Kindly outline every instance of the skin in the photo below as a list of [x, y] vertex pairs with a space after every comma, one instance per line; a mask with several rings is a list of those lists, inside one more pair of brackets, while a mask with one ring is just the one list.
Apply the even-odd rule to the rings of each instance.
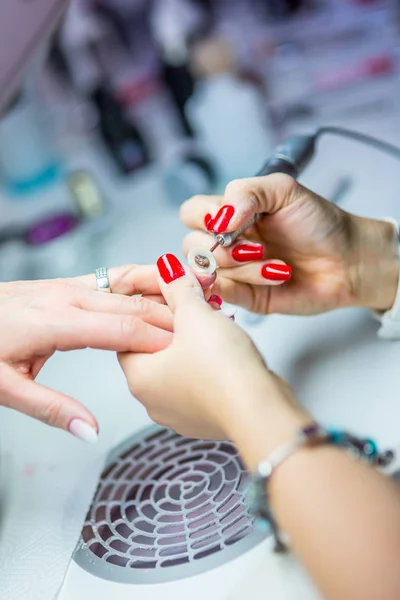
[[[119, 359], [132, 392], [145, 407], [153, 420], [189, 437], [231, 439], [237, 446], [251, 471], [278, 446], [292, 439], [298, 429], [312, 419], [298, 403], [288, 385], [270, 372], [246, 333], [206, 302], [201, 286], [191, 272], [168, 285], [156, 277], [155, 268], [148, 267], [132, 285], [129, 273], [112, 276], [112, 291], [127, 294], [142, 292], [149, 302], [171, 311], [161, 326], [145, 301], [140, 301], [142, 321], [169, 339], [147, 348], [149, 336], [145, 335], [141, 348], [136, 336], [139, 324], [124, 346], [122, 338], [126, 325], [122, 325], [114, 344], [112, 334], [99, 342], [99, 332], [89, 329], [96, 323], [103, 328], [105, 314], [118, 317], [128, 324], [133, 318], [121, 300], [118, 308], [106, 300], [84, 295], [94, 288], [94, 277], [60, 282], [15, 284], [14, 289], [4, 287], [0, 300], [0, 327], [5, 329], [1, 385], [12, 372], [17, 378], [0, 397], [12, 397], [13, 387], [22, 385], [21, 397], [16, 399], [16, 406], [35, 400], [31, 415], [55, 425], [54, 414], [62, 415], [61, 428], [68, 422], [63, 411], [70, 398], [55, 398], [55, 392], [23, 385], [32, 381], [43, 363], [57, 349], [112, 346], [119, 351]], [[398, 275], [397, 244], [393, 226], [363, 219], [345, 213], [284, 177], [231, 184], [224, 198], [196, 198], [181, 209], [184, 221], [200, 229], [206, 211], [214, 215], [222, 204], [231, 203], [237, 210], [229, 228], [234, 229], [257, 212], [269, 212], [268, 218], [248, 233], [247, 239], [264, 243], [266, 260], [283, 260], [292, 265], [294, 274], [291, 283], [276, 287], [259, 277], [260, 264], [231, 265], [229, 251], [219, 251], [218, 260], [225, 262], [217, 282], [201, 282], [229, 300], [261, 312], [287, 312], [311, 314], [344, 306], [363, 306], [384, 311], [391, 306], [396, 292]], [[288, 534], [293, 548], [325, 598], [335, 600], [397, 600], [400, 596], [400, 572], [397, 564], [400, 551], [400, 504], [398, 490], [391, 481], [335, 448], [326, 447], [300, 450], [277, 469], [270, 484], [271, 504], [281, 529]], [[80, 322], [75, 342], [70, 341], [75, 322]], [[36, 326], [42, 313], [50, 326]], [[26, 339], [35, 341], [26, 353]], [[89, 330], [80, 331], [84, 320]]]
[[[56, 352], [89, 348], [107, 350], [151, 353], [165, 348], [172, 340], [173, 323], [172, 314], [160, 294], [156, 267], [131, 265], [108, 270], [112, 295], [97, 291], [94, 275], [62, 280], [17, 282], [0, 284], [0, 329], [2, 333], [0, 341], [0, 405], [14, 409], [52, 426], [67, 430], [73, 419], [80, 419], [98, 431], [98, 425], [93, 415], [78, 401], [58, 391], [49, 389], [37, 383], [35, 379], [48, 359]], [[213, 282], [214, 277], [202, 279], [202, 283], [206, 288]]]
[[[215, 254], [220, 267], [213, 291], [228, 301], [259, 313], [316, 314], [341, 307], [359, 306], [382, 311], [390, 309], [396, 296], [399, 269], [397, 232], [391, 224], [354, 216], [320, 198], [286, 176], [274, 175], [269, 177], [231, 182], [223, 197], [195, 197], [182, 206], [181, 215], [186, 226], [196, 230], [185, 239], [184, 250], [199, 246], [210, 247], [210, 236], [204, 233], [205, 214], [215, 217], [222, 205], [233, 205], [236, 212], [227, 230], [235, 230], [261, 211], [269, 214], [241, 239], [263, 244], [264, 261], [238, 265], [231, 255], [232, 249], [218, 249]], [[202, 298], [202, 292], [191, 274], [166, 285], [160, 281], [160, 288], [174, 315], [173, 341], [165, 350], [152, 354], [120, 354], [120, 361], [132, 392], [144, 405], [155, 421], [189, 437], [230, 439], [237, 445], [248, 468], [252, 471], [279, 446], [293, 439], [298, 429], [313, 420], [297, 401], [288, 385], [270, 372], [249, 338], [231, 321], [212, 311]], [[279, 526], [289, 537], [292, 550], [304, 564], [324, 598], [331, 600], [397, 600], [400, 596], [400, 572], [397, 564], [400, 551], [400, 494], [393, 481], [364, 464], [354, 461], [342, 450], [332, 447], [317, 447], [297, 451], [274, 472], [269, 488], [271, 506]], [[261, 266], [267, 262], [285, 262], [293, 267], [291, 282], [280, 285], [261, 278]]]
[[[276, 313], [306, 315], [317, 314], [339, 308], [358, 306], [384, 311], [392, 306], [397, 289], [398, 275], [397, 233], [391, 223], [358, 217], [346, 212], [308, 190], [286, 175], [276, 174], [265, 177], [233, 181], [227, 186], [224, 196], [196, 196], [182, 205], [181, 217], [185, 225], [195, 230], [184, 239], [184, 254], [194, 247], [211, 247], [210, 236], [204, 232], [204, 218], [206, 214], [216, 215], [221, 205], [234, 205], [235, 213], [227, 231], [233, 231], [246, 223], [257, 213], [269, 213], [256, 226], [246, 231], [239, 242], [248, 241], [260, 243], [264, 248], [264, 258], [262, 262], [237, 263], [232, 257], [232, 248], [218, 248], [215, 253], [219, 268], [217, 282], [213, 290], [228, 302], [261, 314]], [[279, 285], [261, 277], [261, 266], [269, 262], [283, 262], [294, 268], [290, 282]]]
[[[296, 400], [288, 385], [270, 372], [252, 342], [240, 328], [222, 314], [214, 311], [204, 300], [201, 288], [188, 270], [186, 275], [167, 285], [160, 280], [160, 287], [174, 316], [173, 341], [167, 348], [153, 354], [129, 353], [120, 354], [119, 359], [132, 393], [145, 407], [153, 420], [189, 437], [230, 439], [237, 445], [248, 467], [251, 471], [278, 446], [291, 440], [299, 428], [312, 420]], [[400, 549], [400, 497], [397, 486], [390, 480], [364, 464], [354, 461], [343, 450], [326, 446], [299, 450], [274, 472], [269, 489], [272, 508], [281, 529], [289, 535], [292, 549], [303, 563], [324, 597], [329, 600], [397, 600], [400, 596], [400, 571], [397, 566]]]

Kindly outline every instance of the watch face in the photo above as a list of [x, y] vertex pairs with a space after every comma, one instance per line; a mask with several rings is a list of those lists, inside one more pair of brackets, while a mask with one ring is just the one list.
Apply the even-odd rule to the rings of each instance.
[[14, 96], [18, 93], [26, 71], [34, 59], [36, 54], [53, 32], [59, 22], [69, 0], [0, 0], [0, 113], [5, 110], [8, 104], [13, 101]]

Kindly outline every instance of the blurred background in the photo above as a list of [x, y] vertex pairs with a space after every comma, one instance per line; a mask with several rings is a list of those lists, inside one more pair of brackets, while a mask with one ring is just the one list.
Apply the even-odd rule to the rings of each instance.
[[[180, 204], [193, 194], [222, 192], [228, 180], [254, 175], [279, 141], [289, 134], [310, 130], [321, 124], [341, 124], [399, 142], [400, 1], [388, 0], [71, 0], [70, 8], [47, 51], [0, 123], [0, 280], [71, 276], [89, 272], [102, 265], [154, 262], [165, 251], [179, 253], [184, 230], [178, 219]], [[348, 159], [331, 150], [318, 165], [321, 193], [339, 202], [355, 183]]]

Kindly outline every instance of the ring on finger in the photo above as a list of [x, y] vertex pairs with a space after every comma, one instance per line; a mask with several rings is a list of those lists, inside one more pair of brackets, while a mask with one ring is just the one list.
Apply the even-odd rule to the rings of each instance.
[[96, 269], [95, 273], [96, 279], [96, 283], [98, 291], [104, 292], [107, 293], [112, 293], [108, 276], [108, 269], [104, 267], [103, 267]]

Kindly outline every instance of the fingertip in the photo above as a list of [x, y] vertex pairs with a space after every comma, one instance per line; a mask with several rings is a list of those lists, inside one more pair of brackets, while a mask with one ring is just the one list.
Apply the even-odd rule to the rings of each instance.
[[234, 261], [239, 264], [260, 261], [262, 261], [264, 257], [264, 249], [263, 245], [257, 242], [250, 242], [245, 240], [241, 240], [231, 249], [231, 256]]
[[212, 215], [209, 213], [207, 213], [204, 218], [204, 224], [207, 231], [211, 231], [212, 219]]
[[180, 278], [185, 276], [185, 270], [182, 264], [176, 256], [172, 254], [169, 253], [161, 255], [157, 261], [157, 267], [161, 278], [163, 282], [167, 285]]
[[216, 306], [221, 307], [223, 303], [222, 298], [219, 296], [215, 294], [212, 294], [208, 300], [208, 303], [218, 305]]
[[207, 290], [208, 289], [215, 283], [216, 279], [216, 273], [210, 274], [203, 274], [197, 273], [192, 271], [194, 275], [200, 284], [203, 290]]
[[289, 281], [292, 276], [292, 267], [286, 264], [282, 261], [273, 261], [263, 264], [261, 270], [261, 274], [263, 278], [272, 284], [279, 285]]
[[95, 426], [82, 419], [78, 418], [71, 419], [68, 429], [69, 433], [78, 439], [86, 443], [93, 444], [97, 443], [98, 437], [98, 425]]
[[296, 180], [288, 175], [280, 173], [274, 173], [269, 175], [235, 180], [231, 181], [227, 186], [225, 192], [225, 203], [232, 204], [235, 208], [235, 213], [229, 224], [227, 231], [231, 231], [251, 220], [256, 213], [266, 213], [273, 214], [296, 199], [299, 186]]
[[[94, 415], [83, 405], [78, 401], [71, 397], [65, 396], [64, 398], [60, 398], [62, 405], [62, 411], [59, 422], [56, 419], [53, 423], [46, 420], [47, 424], [65, 430], [75, 437], [79, 437], [83, 441], [87, 441], [87, 443], [96, 443], [99, 433], [99, 425]], [[87, 439], [82, 439], [86, 436]]]
[[227, 231], [231, 231], [241, 226], [252, 218], [257, 211], [258, 205], [256, 196], [252, 188], [251, 179], [237, 179], [228, 183], [225, 190], [225, 201], [234, 207], [234, 213], [227, 228]]
[[[162, 282], [162, 284], [171, 284], [172, 282], [185, 276], [189, 276], [193, 282], [193, 277], [200, 284], [203, 290], [207, 289], [215, 283], [216, 279], [216, 272], [215, 270], [217, 266], [214, 258], [212, 254], [206, 250], [200, 249], [198, 252], [206, 254], [214, 261], [214, 271], [210, 271], [213, 267], [211, 264], [209, 270], [199, 268], [195, 271], [193, 267], [196, 266], [189, 256], [189, 263], [192, 263], [190, 267], [186, 268], [184, 267], [177, 257], [171, 254], [163, 254], [157, 261], [157, 265]], [[193, 252], [196, 254], [198, 250], [194, 249], [189, 254]]]
[[160, 283], [163, 294], [170, 308], [174, 311], [179, 305], [191, 303], [199, 298], [204, 299], [204, 294], [200, 283], [196, 276], [189, 268], [185, 268], [175, 255], [169, 254], [165, 254], [160, 257], [157, 262], [160, 275]]
[[181, 204], [180, 211], [180, 219], [183, 224], [192, 227], [195, 222], [198, 228], [204, 228], [204, 216], [211, 213], [212, 209], [212, 198], [210, 197], [199, 195], [195, 195]]

